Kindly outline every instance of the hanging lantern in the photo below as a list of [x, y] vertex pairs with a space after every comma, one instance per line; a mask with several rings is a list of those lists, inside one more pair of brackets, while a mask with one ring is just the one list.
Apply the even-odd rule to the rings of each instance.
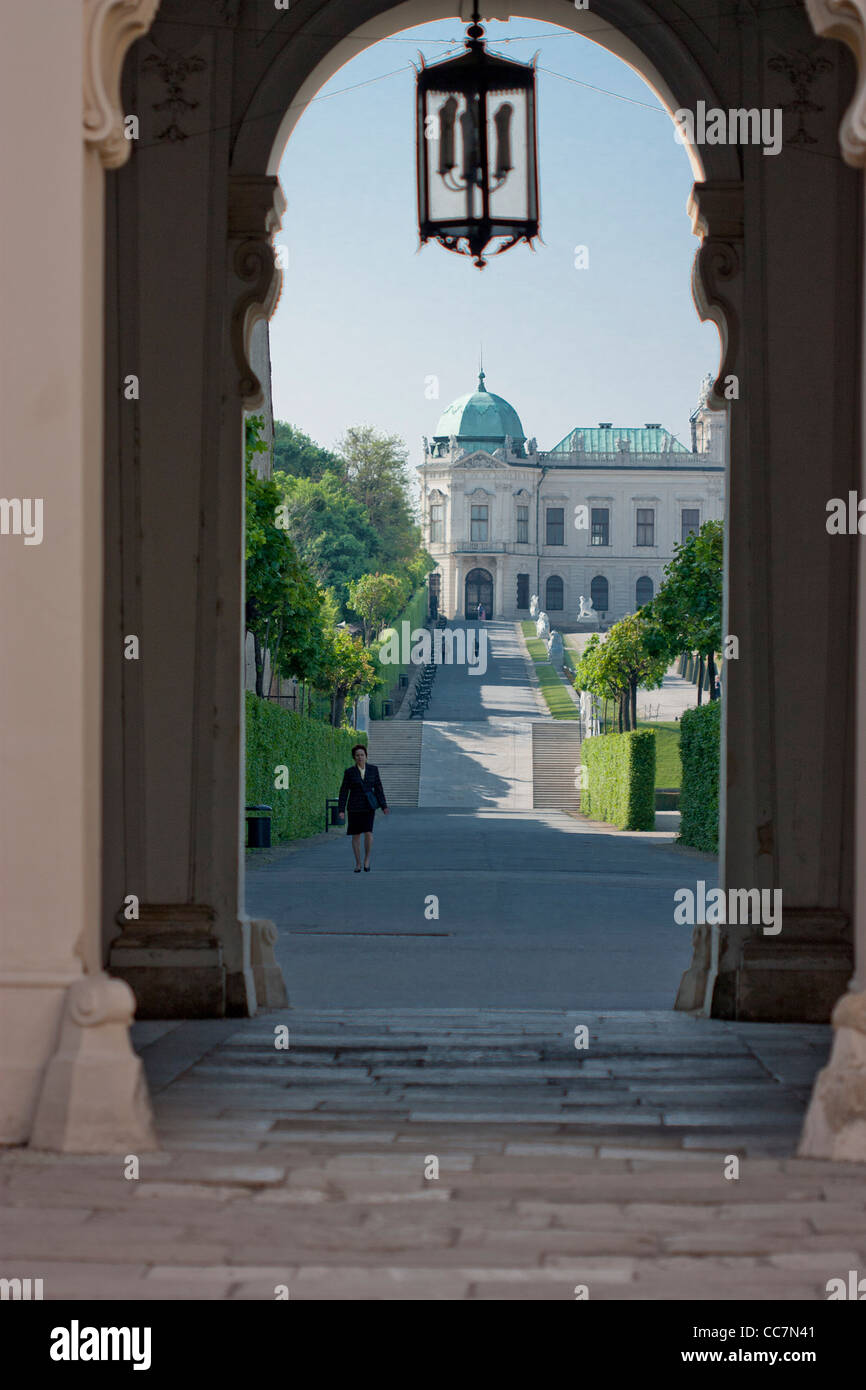
[[477, 267], [485, 266], [484, 252], [492, 241], [501, 242], [491, 254], [499, 254], [523, 240], [531, 243], [539, 231], [536, 118], [535, 67], [487, 52], [477, 10], [474, 23], [467, 29], [466, 52], [457, 57], [426, 66], [422, 55], [417, 81], [417, 156], [419, 227], [422, 244], [433, 238], [448, 250], [473, 257]]

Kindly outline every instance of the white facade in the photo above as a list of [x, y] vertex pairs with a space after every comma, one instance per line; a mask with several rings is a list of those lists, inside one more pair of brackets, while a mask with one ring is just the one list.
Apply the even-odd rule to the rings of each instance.
[[529, 618], [530, 596], [537, 594], [553, 625], [574, 625], [581, 595], [590, 598], [607, 624], [633, 612], [657, 592], [677, 542], [708, 520], [724, 517], [726, 413], [707, 409], [705, 393], [692, 418], [692, 451], [655, 426], [652, 438], [668, 445], [652, 452], [632, 452], [629, 443], [648, 431], [623, 431], [616, 452], [591, 452], [581, 446], [590, 441], [590, 432], [572, 431], [568, 451], [538, 452], [534, 438], [525, 443], [508, 438], [491, 453], [455, 437], [425, 441], [425, 463], [420, 466], [423, 542], [437, 565], [440, 613], [449, 618], [473, 617], [480, 598], [489, 616], [505, 619]]

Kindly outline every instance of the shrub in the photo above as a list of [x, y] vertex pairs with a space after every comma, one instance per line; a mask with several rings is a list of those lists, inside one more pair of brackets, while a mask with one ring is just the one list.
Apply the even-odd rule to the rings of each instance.
[[681, 821], [679, 842], [709, 852], [718, 851], [720, 736], [721, 702], [715, 701], [707, 705], [685, 711], [681, 720], [680, 753], [682, 765], [682, 780], [680, 798]]
[[587, 786], [581, 797], [581, 810], [595, 819], [606, 821], [621, 829], [653, 830], [655, 825], [655, 769], [656, 747], [654, 730], [639, 730], [634, 732], [607, 734], [586, 739], [582, 745], [582, 759], [587, 771]]
[[[337, 797], [344, 769], [351, 764], [351, 747], [358, 742], [367, 743], [367, 735], [351, 730], [335, 729], [326, 724], [280, 707], [247, 691], [246, 699], [246, 804], [266, 804], [272, 807], [272, 840], [277, 842], [306, 837], [323, 831], [326, 798]], [[288, 788], [275, 787], [275, 768], [281, 765], [288, 767]]]

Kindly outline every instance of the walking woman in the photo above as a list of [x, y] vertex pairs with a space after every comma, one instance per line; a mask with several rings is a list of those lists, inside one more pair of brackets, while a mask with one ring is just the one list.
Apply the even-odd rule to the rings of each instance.
[[370, 871], [370, 859], [372, 847], [375, 812], [379, 806], [386, 816], [389, 812], [377, 765], [367, 762], [367, 750], [363, 744], [357, 744], [352, 748], [353, 765], [345, 770], [339, 794], [338, 811], [341, 823], [348, 803], [348, 817], [347, 834], [352, 837], [352, 845], [355, 861], [355, 873], [361, 873], [360, 839], [364, 835], [364, 872]]

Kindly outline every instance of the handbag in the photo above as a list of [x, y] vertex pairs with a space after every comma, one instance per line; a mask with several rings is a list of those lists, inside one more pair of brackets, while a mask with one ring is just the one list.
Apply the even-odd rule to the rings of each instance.
[[360, 779], [360, 773], [359, 778], [362, 783], [362, 788], [370, 808], [374, 811], [379, 809], [379, 803], [377, 795], [375, 791], [369, 787], [364, 779]]

